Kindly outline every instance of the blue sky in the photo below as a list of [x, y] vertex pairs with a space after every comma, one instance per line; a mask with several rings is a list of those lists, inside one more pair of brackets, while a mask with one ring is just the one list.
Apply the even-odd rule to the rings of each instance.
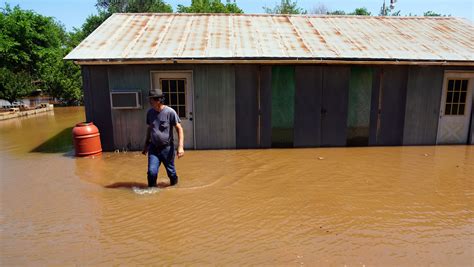
[[[54, 17], [65, 25], [67, 30], [72, 30], [73, 27], [80, 27], [88, 15], [97, 13], [95, 6], [96, 0], [6, 0], [2, 0], [2, 8], [5, 2], [13, 6], [18, 5], [24, 9], [30, 9], [35, 11], [40, 14]], [[429, 10], [444, 14], [449, 14], [453, 16], [466, 18], [474, 22], [474, 0], [398, 0], [395, 10], [401, 10], [402, 15], [406, 15], [410, 14], [420, 15]], [[329, 10], [338, 10], [351, 11], [358, 7], [365, 7], [374, 14], [377, 15], [384, 0], [328, 0], [324, 1], [298, 0], [299, 6], [305, 9], [310, 10], [321, 4], [325, 5]], [[267, 6], [271, 7], [280, 2], [279, 0], [237, 0], [238, 6], [242, 8], [245, 13], [263, 13], [262, 6]], [[171, 4], [175, 11], [178, 4], [189, 5], [192, 0], [164, 0]]]

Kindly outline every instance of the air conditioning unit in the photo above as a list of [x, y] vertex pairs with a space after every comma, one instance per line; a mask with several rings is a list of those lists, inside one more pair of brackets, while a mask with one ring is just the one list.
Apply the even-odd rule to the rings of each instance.
[[114, 109], [140, 109], [142, 108], [141, 93], [138, 91], [114, 91], [110, 93], [111, 108]]

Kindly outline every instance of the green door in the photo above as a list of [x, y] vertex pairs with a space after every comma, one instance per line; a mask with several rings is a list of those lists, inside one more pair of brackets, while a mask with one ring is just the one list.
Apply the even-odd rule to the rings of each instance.
[[271, 139], [272, 143], [272, 147], [293, 147], [294, 123], [294, 111], [295, 93], [294, 66], [274, 66], [272, 69], [272, 98], [271, 96], [272, 108], [271, 118], [272, 126], [272, 134]]
[[367, 146], [369, 137], [371, 101], [372, 89], [372, 68], [368, 67], [352, 67], [349, 90], [348, 111], [348, 118], [347, 145], [352, 146]]

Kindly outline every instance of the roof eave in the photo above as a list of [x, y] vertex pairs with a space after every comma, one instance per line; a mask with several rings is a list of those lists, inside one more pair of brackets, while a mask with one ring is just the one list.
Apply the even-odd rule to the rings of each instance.
[[417, 65], [450, 66], [474, 66], [474, 61], [468, 60], [431, 60], [393, 59], [370, 59], [350, 58], [346, 59], [334, 58], [166, 58], [162, 59], [79, 59], [66, 59], [69, 60], [73, 60], [75, 64], [82, 65], [125, 65], [148, 64], [337, 64], [360, 65]]

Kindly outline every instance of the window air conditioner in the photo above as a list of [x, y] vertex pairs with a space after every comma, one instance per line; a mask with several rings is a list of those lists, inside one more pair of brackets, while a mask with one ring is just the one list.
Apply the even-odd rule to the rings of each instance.
[[114, 109], [140, 109], [142, 108], [141, 101], [141, 96], [140, 92], [136, 91], [115, 91], [110, 93], [111, 108]]

